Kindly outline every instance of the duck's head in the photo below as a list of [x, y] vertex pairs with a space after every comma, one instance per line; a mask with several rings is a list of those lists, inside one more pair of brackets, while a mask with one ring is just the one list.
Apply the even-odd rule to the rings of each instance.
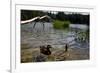
[[47, 49], [52, 48], [52, 46], [51, 45], [47, 45]]

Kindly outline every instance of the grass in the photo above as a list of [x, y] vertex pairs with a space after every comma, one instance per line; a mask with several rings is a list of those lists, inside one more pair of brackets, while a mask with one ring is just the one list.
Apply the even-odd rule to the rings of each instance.
[[54, 20], [53, 25], [54, 28], [57, 29], [64, 29], [69, 28], [70, 21], [69, 23], [69, 21], [66, 21]]

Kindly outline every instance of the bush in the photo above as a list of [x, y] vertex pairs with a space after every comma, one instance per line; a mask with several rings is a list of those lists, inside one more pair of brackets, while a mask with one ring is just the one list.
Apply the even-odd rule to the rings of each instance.
[[69, 21], [65, 21], [55, 20], [53, 23], [53, 27], [56, 29], [62, 29], [69, 28], [70, 21], [69, 23]]
[[68, 21], [64, 21], [63, 28], [69, 28], [69, 26], [70, 22]]

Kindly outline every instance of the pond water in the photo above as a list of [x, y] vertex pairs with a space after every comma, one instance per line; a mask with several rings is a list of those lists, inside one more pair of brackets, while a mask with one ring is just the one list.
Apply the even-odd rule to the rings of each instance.
[[[54, 47], [60, 48], [65, 47], [63, 46], [67, 43], [70, 47], [70, 48], [74, 48], [85, 49], [83, 48], [88, 49], [89, 47], [89, 40], [88, 40], [84, 42], [76, 40], [77, 36], [78, 37], [80, 36], [77, 34], [75, 29], [77, 28], [74, 29], [74, 30], [67, 29], [61, 30], [54, 29], [52, 23], [44, 23], [45, 26], [43, 30], [43, 24], [42, 24], [38, 22], [34, 28], [33, 29], [34, 23], [33, 21], [33, 23], [21, 24], [21, 43], [27, 43], [33, 47], [33, 48], [38, 47], [41, 45], [45, 45], [49, 44], [53, 46]], [[81, 25], [79, 25], [79, 24], [75, 26], [74, 24], [70, 24], [71, 27], [76, 27], [80, 28], [79, 27], [83, 29], [81, 30], [79, 30], [77, 29], [78, 32], [82, 32], [85, 33], [84, 30], [87, 30], [87, 26]], [[84, 39], [84, 36], [83, 37]]]

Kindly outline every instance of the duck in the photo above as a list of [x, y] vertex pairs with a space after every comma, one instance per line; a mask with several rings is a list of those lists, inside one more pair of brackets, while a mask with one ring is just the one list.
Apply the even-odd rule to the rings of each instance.
[[46, 45], [48, 46], [40, 46], [40, 53], [44, 54], [45, 55], [51, 55], [50, 47], [51, 48], [53, 47], [50, 45]]
[[68, 50], [68, 44], [65, 44], [65, 52], [69, 51]]

